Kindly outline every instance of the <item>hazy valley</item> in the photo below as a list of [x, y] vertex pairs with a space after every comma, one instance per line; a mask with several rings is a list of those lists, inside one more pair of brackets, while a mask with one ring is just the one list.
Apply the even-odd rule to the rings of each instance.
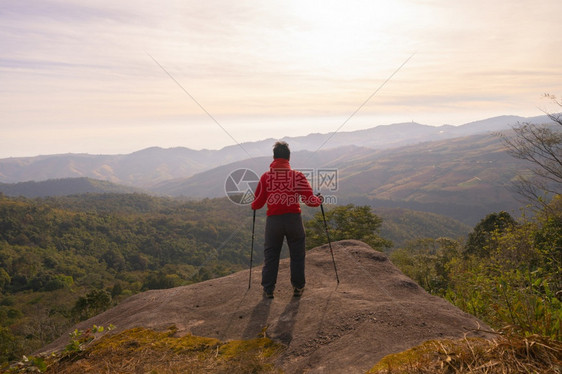
[[[293, 152], [291, 162], [293, 168], [315, 170], [325, 168], [337, 170], [337, 187], [335, 191], [320, 191], [335, 196], [340, 203], [357, 203], [383, 207], [397, 207], [436, 213], [449, 216], [468, 224], [473, 224], [489, 211], [501, 210], [516, 211], [520, 205], [514, 193], [509, 190], [511, 182], [516, 175], [527, 167], [524, 162], [512, 158], [505, 151], [500, 138], [491, 132], [507, 131], [519, 122], [545, 123], [549, 117], [527, 118], [504, 116], [457, 126], [434, 127], [411, 123], [388, 125], [365, 130], [332, 134], [313, 134], [302, 137], [286, 138]], [[231, 146], [218, 150], [205, 150], [197, 151], [185, 148], [164, 149], [155, 147], [124, 155], [100, 155], [74, 154], [2, 159], [0, 163], [0, 191], [9, 196], [38, 197], [100, 192], [144, 192], [157, 195], [196, 198], [225, 197], [224, 183], [228, 175], [238, 168], [250, 169], [259, 175], [269, 167], [273, 138], [262, 141]]]

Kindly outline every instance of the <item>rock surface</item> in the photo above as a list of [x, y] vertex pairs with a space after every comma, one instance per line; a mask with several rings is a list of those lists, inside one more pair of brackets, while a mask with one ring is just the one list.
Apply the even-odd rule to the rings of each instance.
[[[293, 298], [289, 278], [289, 260], [282, 260], [274, 299], [262, 299], [260, 268], [253, 268], [252, 285], [248, 291], [248, 270], [200, 283], [171, 289], [149, 291], [132, 296], [113, 308], [77, 325], [76, 329], [87, 329], [94, 324], [103, 326], [114, 325], [116, 332], [135, 327], [143, 327], [161, 330], [175, 324], [180, 335], [189, 334], [218, 338], [222, 340], [249, 339], [265, 334], [271, 338], [284, 344], [286, 348], [278, 360], [278, 365], [288, 373], [364, 373], [385, 355], [403, 351], [427, 340], [442, 338], [459, 338], [466, 336], [491, 337], [483, 330], [492, 330], [474, 317], [461, 311], [443, 299], [431, 295], [397, 269], [383, 253], [375, 251], [361, 241], [347, 240], [332, 243], [340, 281], [337, 285], [329, 247], [325, 245], [307, 252], [307, 285], [302, 298]], [[68, 342], [67, 334], [40, 350], [46, 352], [61, 350]]]

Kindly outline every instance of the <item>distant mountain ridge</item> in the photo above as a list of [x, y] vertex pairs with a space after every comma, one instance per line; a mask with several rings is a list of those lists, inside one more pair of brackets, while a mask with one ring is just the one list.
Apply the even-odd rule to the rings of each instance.
[[[88, 177], [141, 188], [148, 188], [169, 180], [188, 177], [200, 172], [241, 160], [271, 155], [271, 147], [276, 139], [267, 139], [228, 146], [218, 150], [195, 150], [183, 147], [165, 149], [153, 147], [122, 155], [63, 154], [0, 159], [0, 183], [13, 183], [54, 179]], [[386, 149], [428, 141], [439, 140], [494, 131], [504, 130], [519, 122], [543, 123], [549, 121], [547, 116], [527, 118], [514, 116], [502, 116], [458, 126], [445, 125], [436, 127], [412, 123], [384, 125], [364, 130], [322, 134], [311, 134], [304, 136], [282, 138], [289, 143], [293, 152], [304, 150], [313, 151], [331, 149], [351, 145], [376, 149]]]
[[[338, 204], [352, 203], [377, 207], [388, 207], [403, 208], [434, 213], [451, 217], [471, 226], [491, 211], [507, 210], [514, 212], [522, 205], [508, 188], [518, 172], [526, 169], [526, 162], [514, 158], [507, 153], [500, 137], [488, 134], [483, 134], [422, 143], [389, 149], [374, 150], [370, 148], [350, 146], [316, 152], [302, 151], [292, 152], [291, 164], [294, 169], [337, 169], [337, 190], [321, 189], [322, 194], [336, 196]], [[152, 191], [163, 195], [208, 198], [225, 196], [224, 183], [226, 178], [232, 171], [243, 168], [251, 169], [258, 175], [267, 170], [272, 156], [266, 156], [236, 162], [199, 173], [188, 178], [163, 182], [153, 187]], [[312, 186], [316, 191], [318, 187], [313, 179]]]
[[139, 193], [144, 191], [135, 188], [116, 184], [106, 181], [82, 177], [78, 178], [52, 179], [45, 181], [36, 182], [34, 181], [9, 184], [0, 183], [0, 192], [7, 196], [21, 196], [31, 198], [53, 196], [60, 196], [90, 193]]

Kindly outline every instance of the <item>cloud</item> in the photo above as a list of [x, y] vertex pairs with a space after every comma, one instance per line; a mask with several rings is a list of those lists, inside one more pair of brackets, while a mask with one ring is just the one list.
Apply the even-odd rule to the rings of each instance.
[[[555, 0], [537, 2], [531, 1], [425, 1], [403, 0], [391, 3], [377, 0], [260, 2], [215, 0], [203, 2], [193, 0], [131, 1], [24, 0], [1, 3], [0, 8], [0, 109], [3, 113], [0, 127], [5, 134], [16, 126], [34, 130], [26, 134], [48, 134], [51, 128], [83, 129], [119, 139], [123, 135], [115, 127], [130, 129], [132, 138], [149, 130], [140, 123], [160, 124], [173, 129], [177, 119], [205, 121], [205, 113], [147, 56], [147, 51], [214, 116], [231, 120], [243, 129], [240, 141], [252, 133], [244, 122], [252, 123], [256, 132], [262, 132], [264, 123], [269, 123], [272, 131], [284, 131], [282, 118], [291, 117], [295, 129], [303, 132], [324, 131], [320, 122], [311, 118], [341, 118], [352, 112], [415, 50], [416, 55], [359, 114], [349, 126], [379, 119], [441, 118], [438, 122], [444, 123], [471, 113], [474, 121], [486, 115], [514, 114], [532, 115], [543, 92], [558, 93], [562, 87], [562, 79], [558, 65], [561, 58], [562, 27], [554, 15], [562, 12], [562, 3]], [[172, 131], [164, 131], [170, 139], [159, 136], [160, 145], [173, 143]], [[63, 141], [56, 144], [64, 151]], [[22, 135], [13, 131], [12, 138]]]

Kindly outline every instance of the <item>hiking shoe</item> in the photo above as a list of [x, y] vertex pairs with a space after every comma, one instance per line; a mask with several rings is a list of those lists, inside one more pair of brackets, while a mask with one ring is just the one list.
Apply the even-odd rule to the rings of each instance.
[[294, 287], [293, 292], [293, 296], [295, 297], [299, 297], [303, 294], [304, 290], [304, 287], [300, 288]]
[[264, 290], [263, 295], [264, 298], [273, 299], [274, 297], [274, 296], [273, 292], [268, 292]]

